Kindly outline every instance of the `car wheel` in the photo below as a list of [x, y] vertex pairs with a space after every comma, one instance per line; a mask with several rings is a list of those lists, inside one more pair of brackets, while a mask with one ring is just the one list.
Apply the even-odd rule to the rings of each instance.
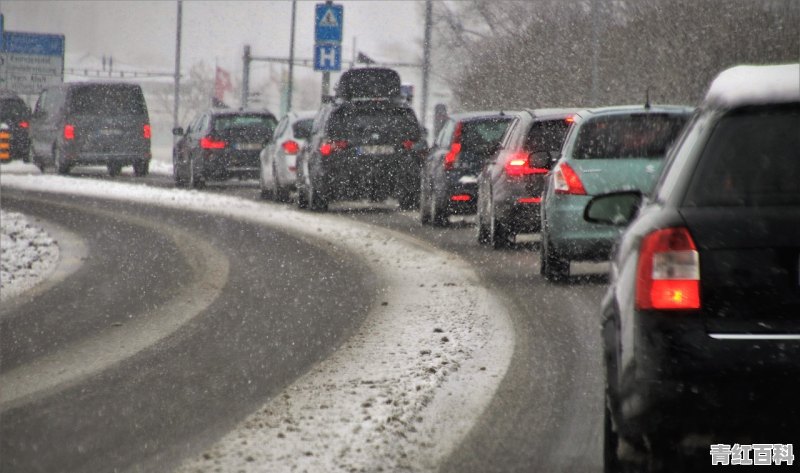
[[270, 200], [273, 198], [273, 194], [272, 190], [267, 188], [265, 184], [263, 176], [263, 172], [259, 172], [260, 194], [260, 198], [264, 200]]
[[327, 199], [324, 198], [315, 187], [312, 180], [309, 178], [306, 186], [307, 194], [307, 200], [308, 208], [313, 211], [323, 212], [327, 211], [328, 207]]
[[[71, 166], [69, 164], [64, 158], [63, 154], [57, 145], [53, 149], [53, 159], [57, 173], [63, 175], [69, 174]], [[42, 172], [44, 172], [44, 166], [41, 166]]]
[[489, 226], [485, 223], [484, 213], [482, 209], [480, 200], [478, 204], [477, 221], [477, 240], [480, 245], [488, 245], [490, 242], [490, 230]]
[[557, 254], [551, 243], [546, 231], [543, 231], [541, 235], [540, 252], [540, 274], [547, 280], [553, 282], [560, 282], [568, 279], [570, 270], [570, 264], [569, 260], [563, 258]]
[[186, 178], [182, 174], [182, 168], [177, 159], [173, 158], [173, 179], [176, 187], [182, 187], [186, 186], [187, 182]]
[[506, 225], [498, 221], [495, 211], [495, 207], [492, 201], [489, 204], [489, 215], [488, 236], [489, 244], [495, 249], [499, 249], [508, 248], [511, 243], [511, 235], [506, 226]]
[[205, 186], [205, 182], [200, 175], [196, 168], [195, 160], [190, 157], [188, 166], [189, 170], [189, 179], [188, 179], [190, 187], [196, 189], [201, 189]]
[[133, 167], [135, 177], [146, 177], [149, 173], [149, 160], [142, 160], [134, 162]]
[[113, 177], [118, 176], [121, 172], [123, 166], [121, 164], [112, 162], [107, 164], [107, 168], [109, 175], [109, 176]]
[[432, 189], [429, 197], [430, 203], [430, 217], [432, 225], [439, 227], [445, 227], [449, 223], [447, 211], [442, 207], [440, 200], [441, 200], [434, 189]]
[[431, 214], [430, 213], [430, 193], [427, 182], [426, 176], [423, 171], [420, 180], [420, 198], [419, 207], [420, 223], [424, 225], [430, 223]]
[[277, 177], [277, 173], [273, 163], [273, 176], [275, 189], [274, 192], [274, 196], [277, 201], [283, 203], [288, 203], [291, 201], [289, 187], [281, 186]]
[[399, 202], [399, 206], [401, 210], [414, 210], [418, 205], [418, 197], [413, 191], [405, 189], [407, 190], [402, 190], [398, 198]]

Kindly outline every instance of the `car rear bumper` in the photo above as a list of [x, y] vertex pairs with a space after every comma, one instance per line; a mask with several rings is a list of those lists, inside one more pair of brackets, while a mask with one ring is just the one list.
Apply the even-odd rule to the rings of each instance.
[[333, 159], [323, 158], [323, 172], [318, 175], [320, 187], [331, 199], [365, 198], [374, 196], [376, 192], [386, 194], [395, 192], [401, 189], [410, 190], [418, 188], [419, 172], [418, 164], [408, 156], [396, 155], [376, 156], [365, 155], [345, 157], [340, 156]]
[[226, 179], [232, 177], [242, 177], [255, 179], [259, 177], [260, 169], [259, 151], [227, 151], [223, 152], [207, 151], [203, 152], [203, 174], [206, 179]]
[[82, 165], [103, 165], [112, 163], [124, 165], [130, 165], [137, 162], [148, 161], [151, 159], [151, 152], [141, 152], [107, 153], [83, 152], [75, 154], [67, 154], [66, 158], [70, 163]]

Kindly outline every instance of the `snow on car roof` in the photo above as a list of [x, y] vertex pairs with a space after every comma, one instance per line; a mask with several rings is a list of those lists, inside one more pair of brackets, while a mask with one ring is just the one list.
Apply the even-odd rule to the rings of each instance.
[[768, 103], [779, 103], [800, 101], [800, 63], [762, 66], [748, 65], [742, 65], [730, 68], [720, 73], [712, 82], [706, 95], [705, 101], [708, 105], [727, 108], [748, 105], [754, 105]]

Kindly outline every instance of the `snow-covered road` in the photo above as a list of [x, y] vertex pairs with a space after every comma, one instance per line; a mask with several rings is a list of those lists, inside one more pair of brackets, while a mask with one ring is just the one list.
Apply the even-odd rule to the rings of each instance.
[[110, 182], [36, 175], [3, 175], [3, 186], [47, 192], [68, 193], [119, 200], [131, 200], [167, 207], [216, 214], [259, 223], [320, 240], [337, 252], [344, 250], [365, 261], [387, 288], [357, 333], [337, 351], [241, 423], [235, 430], [195, 459], [189, 459], [180, 471], [272, 471], [433, 470], [468, 432], [490, 400], [504, 374], [513, 353], [514, 338], [509, 316], [502, 304], [484, 288], [471, 267], [461, 259], [415, 239], [387, 230], [327, 215], [297, 212], [283, 207], [193, 191], [159, 189]]

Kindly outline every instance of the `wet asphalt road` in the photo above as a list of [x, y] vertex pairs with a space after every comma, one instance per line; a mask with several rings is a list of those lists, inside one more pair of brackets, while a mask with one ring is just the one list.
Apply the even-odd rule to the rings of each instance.
[[[335, 333], [321, 328], [322, 347], [308, 339], [291, 354], [295, 361], [255, 385], [247, 384], [270, 357], [286, 358], [277, 340], [287, 341], [310, 329], [309, 320], [331, 315], [313, 311], [315, 303], [304, 300], [307, 319], [282, 327], [285, 320], [271, 320], [256, 316], [260, 308], [286, 303], [286, 292], [260, 291], [244, 302], [236, 294], [235, 287], [292, 287], [295, 294], [315, 293], [313, 277], [297, 256], [297, 242], [290, 237], [270, 233], [271, 247], [285, 249], [276, 253], [250, 252], [236, 254], [236, 248], [257, 247], [264, 242], [247, 241], [245, 229], [235, 230], [235, 222], [213, 223], [219, 219], [172, 211], [136, 208], [135, 213], [177, 224], [210, 239], [226, 249], [232, 266], [245, 268], [238, 283], [199, 320], [170, 340], [123, 363], [119, 368], [55, 397], [3, 414], [3, 451], [15, 453], [11, 460], [58, 461], [58, 451], [43, 455], [32, 447], [55, 441], [79, 428], [84, 432], [109, 415], [123, 413], [130, 423], [118, 429], [120, 437], [94, 438], [88, 449], [68, 440], [61, 451], [79, 448], [81, 455], [66, 455], [74, 460], [76, 469], [87, 471], [110, 460], [124, 467], [168, 464], [178, 457], [192, 453], [279, 389], [343, 338], [365, 312], [371, 300], [350, 284], [332, 288], [319, 298], [338, 296], [347, 312], [357, 314]], [[414, 212], [400, 212], [391, 204], [332, 204], [331, 213], [411, 234], [472, 262], [483, 280], [507, 302], [513, 319], [516, 345], [511, 365], [492, 403], [468, 437], [441, 468], [447, 472], [601, 472], [602, 386], [599, 329], [599, 304], [605, 289], [604, 265], [572, 265], [576, 275], [568, 284], [550, 285], [538, 275], [538, 244], [534, 236], [504, 251], [478, 246], [470, 219], [455, 219], [447, 229], [420, 226]], [[205, 191], [259, 200], [257, 182], [210, 183]], [[338, 265], [327, 253], [306, 255], [326, 262], [322, 270], [348, 278], [364, 277], [359, 268]], [[171, 188], [171, 179], [165, 176], [138, 178], [122, 175], [115, 180]], [[120, 396], [133, 402], [104, 402], [120, 411], [87, 412], [69, 407], [74, 402], [87, 407]], [[263, 337], [280, 326], [285, 334], [264, 345]], [[169, 279], [179, 265], [166, 264], [165, 272], [153, 277]], [[278, 257], [286, 266], [277, 274], [251, 268], [279, 267]], [[262, 346], [255, 358], [246, 354], [246, 345]], [[225, 333], [242, 320], [249, 325], [233, 333]], [[161, 434], [149, 443], [144, 434], [154, 429]], [[64, 222], [92, 217], [64, 214]], [[298, 313], [298, 307], [289, 306], [274, 313]], [[108, 178], [88, 172], [83, 177]], [[125, 444], [127, 448], [110, 448], [110, 444]], [[41, 215], [50, 219], [60, 210]], [[0, 460], [0, 465], [11, 465], [10, 460]], [[230, 229], [221, 234], [210, 229]], [[185, 372], [180, 366], [195, 366]], [[99, 204], [119, 208], [121, 204]]]
[[224, 218], [133, 204], [25, 192], [3, 189], [3, 209], [15, 210], [56, 223], [85, 239], [90, 253], [78, 271], [43, 295], [6, 303], [0, 311], [1, 354], [0, 373], [5, 375], [21, 368], [36, 373], [36, 361], [62, 352], [92, 337], [119, 330], [182, 289], [191, 288], [192, 275], [177, 246], [185, 243], [159, 231], [161, 223], [209, 243], [227, 259], [231, 271], [217, 298], [190, 322], [152, 346], [97, 373], [0, 407], [0, 472], [111, 471], [167, 471], [183, 457], [195, 455], [338, 346], [363, 320], [378, 288], [361, 264], [344, 254], [334, 254], [295, 236]]

